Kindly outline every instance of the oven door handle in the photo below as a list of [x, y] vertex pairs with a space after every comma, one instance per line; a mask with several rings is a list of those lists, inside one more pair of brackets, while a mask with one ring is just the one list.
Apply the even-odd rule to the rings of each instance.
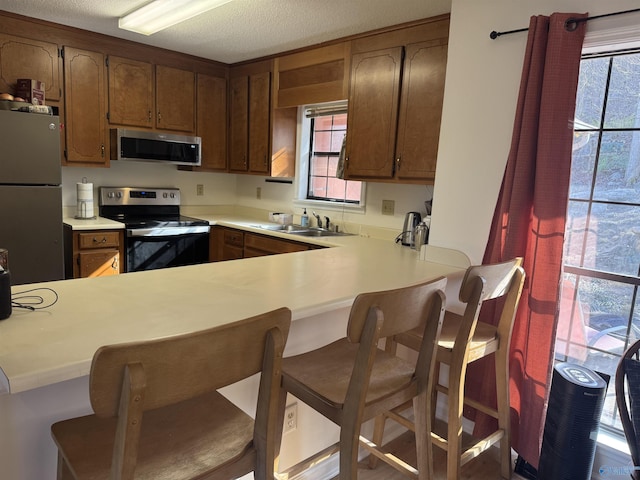
[[150, 237], [175, 236], [193, 234], [204, 234], [209, 233], [210, 227], [208, 226], [186, 226], [181, 227], [157, 227], [151, 228], [127, 229], [127, 237]]

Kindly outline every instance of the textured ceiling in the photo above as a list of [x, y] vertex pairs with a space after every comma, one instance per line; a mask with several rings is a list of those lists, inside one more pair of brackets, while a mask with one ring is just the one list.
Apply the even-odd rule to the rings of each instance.
[[146, 4], [149, 0], [1, 0], [0, 10], [16, 13], [173, 50], [227, 63], [234, 63], [294, 49], [379, 28], [450, 12], [451, 0], [235, 0], [220, 7], [150, 36], [146, 36], [117, 29], [118, 18], [139, 6]]

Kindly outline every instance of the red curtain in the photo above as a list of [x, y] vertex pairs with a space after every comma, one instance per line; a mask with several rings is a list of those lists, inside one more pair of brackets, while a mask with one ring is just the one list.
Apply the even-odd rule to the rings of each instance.
[[[546, 405], [553, 363], [553, 349], [557, 320], [556, 315], [562, 266], [562, 255], [570, 175], [573, 126], [580, 61], [586, 22], [567, 22], [572, 18], [582, 18], [587, 15], [554, 13], [551, 17], [535, 16], [531, 18], [511, 147], [492, 223], [483, 263], [495, 263], [518, 256], [523, 257], [526, 280], [512, 335], [510, 355], [510, 379], [512, 446], [526, 461], [537, 468], [539, 457]], [[467, 376], [469, 392], [485, 401], [495, 396], [493, 362], [475, 363]], [[494, 419], [478, 413], [476, 420], [476, 434], [486, 433], [495, 429]], [[490, 313], [483, 310], [481, 319], [491, 322]]]

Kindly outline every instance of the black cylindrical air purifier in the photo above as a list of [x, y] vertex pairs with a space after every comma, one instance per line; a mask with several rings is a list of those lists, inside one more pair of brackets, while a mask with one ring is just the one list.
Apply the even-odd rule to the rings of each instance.
[[537, 478], [547, 480], [589, 480], [591, 476], [600, 420], [606, 392], [607, 384], [601, 376], [582, 366], [569, 363], [559, 363], [554, 368]]

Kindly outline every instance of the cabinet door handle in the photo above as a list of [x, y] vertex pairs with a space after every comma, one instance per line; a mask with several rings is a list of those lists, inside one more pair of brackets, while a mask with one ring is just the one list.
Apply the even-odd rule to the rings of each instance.
[[104, 158], [105, 154], [105, 148], [104, 144], [101, 144], [101, 157]]
[[151, 110], [148, 110], [148, 122], [150, 123], [152, 118], [152, 114]]
[[268, 165], [267, 160], [267, 154], [265, 154], [264, 157], [264, 166], [266, 167]]
[[160, 123], [162, 118], [161, 113], [159, 110], [157, 116], [158, 123]]
[[117, 270], [118, 268], [118, 257], [116, 256], [115, 258], [114, 256], [111, 267], [113, 270]]

